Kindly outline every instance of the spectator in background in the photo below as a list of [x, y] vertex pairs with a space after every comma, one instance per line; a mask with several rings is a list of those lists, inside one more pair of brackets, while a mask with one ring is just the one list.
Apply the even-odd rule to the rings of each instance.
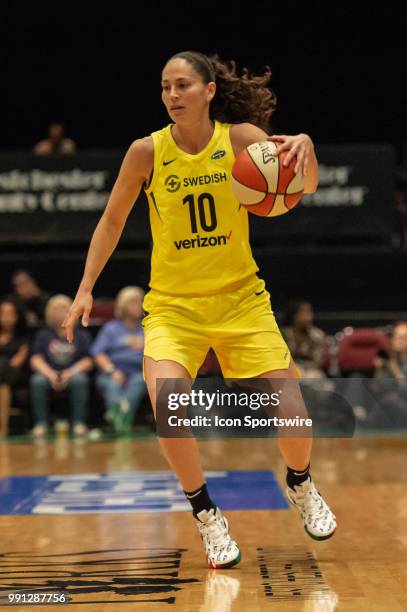
[[374, 361], [374, 378], [371, 382], [369, 389], [372, 393], [375, 400], [372, 407], [364, 418], [366, 427], [389, 427], [407, 426], [407, 321], [395, 323], [391, 334], [389, 351], [381, 349]]
[[302, 300], [294, 300], [288, 303], [285, 322], [282, 332], [295, 362], [303, 377], [306, 378], [324, 378], [325, 376], [323, 369], [326, 341], [325, 333], [321, 330], [313, 325], [314, 317], [314, 313], [312, 305], [308, 301]]
[[23, 269], [19, 269], [12, 274], [12, 284], [15, 296], [23, 308], [26, 319], [27, 325], [30, 329], [35, 329], [41, 326], [44, 322], [44, 315], [46, 306], [50, 296], [42, 290], [38, 285], [37, 281], [29, 271]]
[[100, 331], [93, 344], [91, 352], [99, 369], [96, 384], [104, 400], [106, 408], [106, 419], [111, 422], [117, 433], [124, 433], [130, 431], [133, 423], [135, 414], [146, 391], [142, 370], [144, 341], [141, 323], [144, 292], [140, 287], [126, 287], [118, 293], [115, 303], [115, 319], [105, 324]]
[[69, 344], [66, 339], [64, 330], [61, 325], [73, 301], [68, 297], [60, 294], [51, 298], [47, 305], [45, 314], [47, 326], [37, 332], [32, 349], [31, 366], [34, 372], [30, 380], [31, 398], [35, 424], [32, 434], [37, 438], [41, 438], [46, 434], [48, 426], [49, 399], [51, 390], [58, 392], [68, 388], [71, 409], [72, 427], [74, 436], [84, 436], [87, 432], [86, 422], [89, 399], [89, 379], [87, 373], [93, 366], [93, 362], [90, 356], [91, 337], [88, 331], [77, 327], [75, 330], [73, 343]]
[[1, 299], [0, 306], [0, 438], [5, 438], [8, 434], [9, 418], [13, 387], [17, 385], [21, 378], [21, 370], [27, 359], [28, 355], [28, 343], [26, 333], [26, 325], [24, 315], [19, 305], [12, 296]]
[[390, 341], [390, 351], [379, 351], [374, 363], [375, 367], [374, 377], [379, 378], [383, 377], [390, 378], [394, 378], [401, 381], [407, 380], [407, 322], [402, 321], [394, 325]]
[[51, 122], [48, 127], [48, 138], [42, 140], [37, 143], [32, 151], [37, 155], [53, 155], [57, 156], [64, 155], [72, 155], [76, 153], [76, 145], [74, 141], [66, 137], [64, 133], [65, 129], [63, 123], [59, 122]]

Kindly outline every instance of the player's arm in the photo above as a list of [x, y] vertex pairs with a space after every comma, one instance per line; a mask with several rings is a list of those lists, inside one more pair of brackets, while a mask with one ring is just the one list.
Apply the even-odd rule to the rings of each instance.
[[140, 193], [143, 184], [150, 176], [153, 166], [153, 142], [151, 137], [133, 141], [122, 162], [121, 167], [105, 209], [96, 227], [91, 240], [88, 252], [83, 276], [76, 296], [68, 314], [63, 324], [68, 341], [72, 343], [74, 327], [78, 318], [82, 315], [82, 323], [87, 327], [93, 302], [92, 291], [96, 281], [117, 245], [124, 228], [127, 218]]
[[304, 177], [304, 193], [312, 193], [316, 191], [318, 186], [319, 178], [318, 164], [313, 143], [310, 137], [306, 134], [300, 134], [292, 136], [281, 135], [277, 136], [269, 136], [261, 129], [249, 123], [243, 123], [232, 126], [230, 132], [231, 140], [235, 155], [251, 144], [267, 139], [273, 141], [277, 147], [276, 152], [277, 156], [281, 151], [287, 150], [288, 152], [283, 165], [288, 165], [293, 157], [297, 155], [297, 162], [295, 168], [295, 173], [302, 172]]

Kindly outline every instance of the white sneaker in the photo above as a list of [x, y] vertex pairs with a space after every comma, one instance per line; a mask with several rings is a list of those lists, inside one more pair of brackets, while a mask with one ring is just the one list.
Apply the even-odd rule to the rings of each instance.
[[80, 422], [76, 422], [73, 426], [73, 433], [74, 437], [83, 437], [88, 434], [88, 429], [86, 425], [84, 423]]
[[236, 542], [231, 539], [228, 530], [228, 523], [226, 519], [222, 514], [219, 508], [216, 508], [216, 512], [212, 509], [208, 511], [204, 510], [198, 513], [197, 525], [206, 550], [206, 555], [208, 566], [214, 569], [229, 568], [239, 563], [241, 559], [241, 554]]
[[35, 425], [31, 431], [31, 435], [36, 439], [43, 439], [45, 436], [47, 432], [47, 426], [43, 423], [39, 423]]
[[334, 533], [336, 529], [336, 518], [316, 488], [312, 480], [309, 478], [300, 485], [296, 485], [294, 490], [287, 486], [286, 492], [289, 502], [293, 505], [297, 507], [301, 514], [301, 517], [304, 522], [304, 528], [310, 537], [316, 540], [324, 540], [330, 538]]

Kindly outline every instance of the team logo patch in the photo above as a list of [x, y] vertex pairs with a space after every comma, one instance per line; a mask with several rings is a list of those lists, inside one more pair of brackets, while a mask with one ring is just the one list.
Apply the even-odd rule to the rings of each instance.
[[216, 160], [221, 158], [226, 155], [226, 151], [224, 150], [217, 150], [212, 154], [211, 159]]
[[181, 181], [178, 176], [174, 175], [171, 175], [166, 178], [165, 183], [166, 190], [171, 193], [174, 193], [178, 191], [181, 185]]

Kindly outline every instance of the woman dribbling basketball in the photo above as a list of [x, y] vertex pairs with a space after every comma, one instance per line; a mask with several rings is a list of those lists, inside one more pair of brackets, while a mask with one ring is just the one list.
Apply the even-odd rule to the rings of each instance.
[[[240, 77], [233, 66], [196, 52], [181, 52], [169, 59], [162, 72], [162, 99], [173, 123], [147, 137], [133, 142], [127, 151], [108, 203], [92, 237], [83, 277], [70, 312], [64, 323], [68, 339], [72, 340], [73, 328], [79, 316], [87, 326], [92, 306], [92, 290], [97, 279], [117, 244], [131, 209], [143, 186], [149, 201], [153, 243], [150, 288], [143, 305], [146, 316], [143, 323], [145, 334], [144, 373], [154, 411], [156, 407], [156, 379], [176, 379], [193, 380], [210, 347], [216, 352], [225, 378], [264, 378], [297, 379], [297, 371], [275, 321], [265, 283], [256, 274], [258, 270], [250, 249], [247, 211], [238, 204], [231, 187], [231, 170], [236, 155], [250, 144], [266, 139], [269, 120], [275, 106], [275, 98], [267, 86], [270, 79], [269, 70], [262, 77], [251, 77], [246, 70]], [[240, 550], [229, 534], [227, 521], [210, 497], [204, 479], [195, 438], [161, 438], [160, 446], [190, 502], [205, 548], [209, 566], [216, 568], [231, 567], [240, 561]], [[311, 537], [321, 540], [332, 536], [336, 527], [335, 517], [316, 489], [308, 471], [312, 442], [310, 437], [279, 436], [279, 447], [287, 467], [287, 496], [300, 511], [305, 529]], [[315, 192], [318, 182], [318, 166], [312, 141], [305, 133], [295, 136], [270, 137], [278, 144], [277, 153], [287, 151], [286, 164], [296, 155], [295, 171], [304, 173], [305, 193]]]

